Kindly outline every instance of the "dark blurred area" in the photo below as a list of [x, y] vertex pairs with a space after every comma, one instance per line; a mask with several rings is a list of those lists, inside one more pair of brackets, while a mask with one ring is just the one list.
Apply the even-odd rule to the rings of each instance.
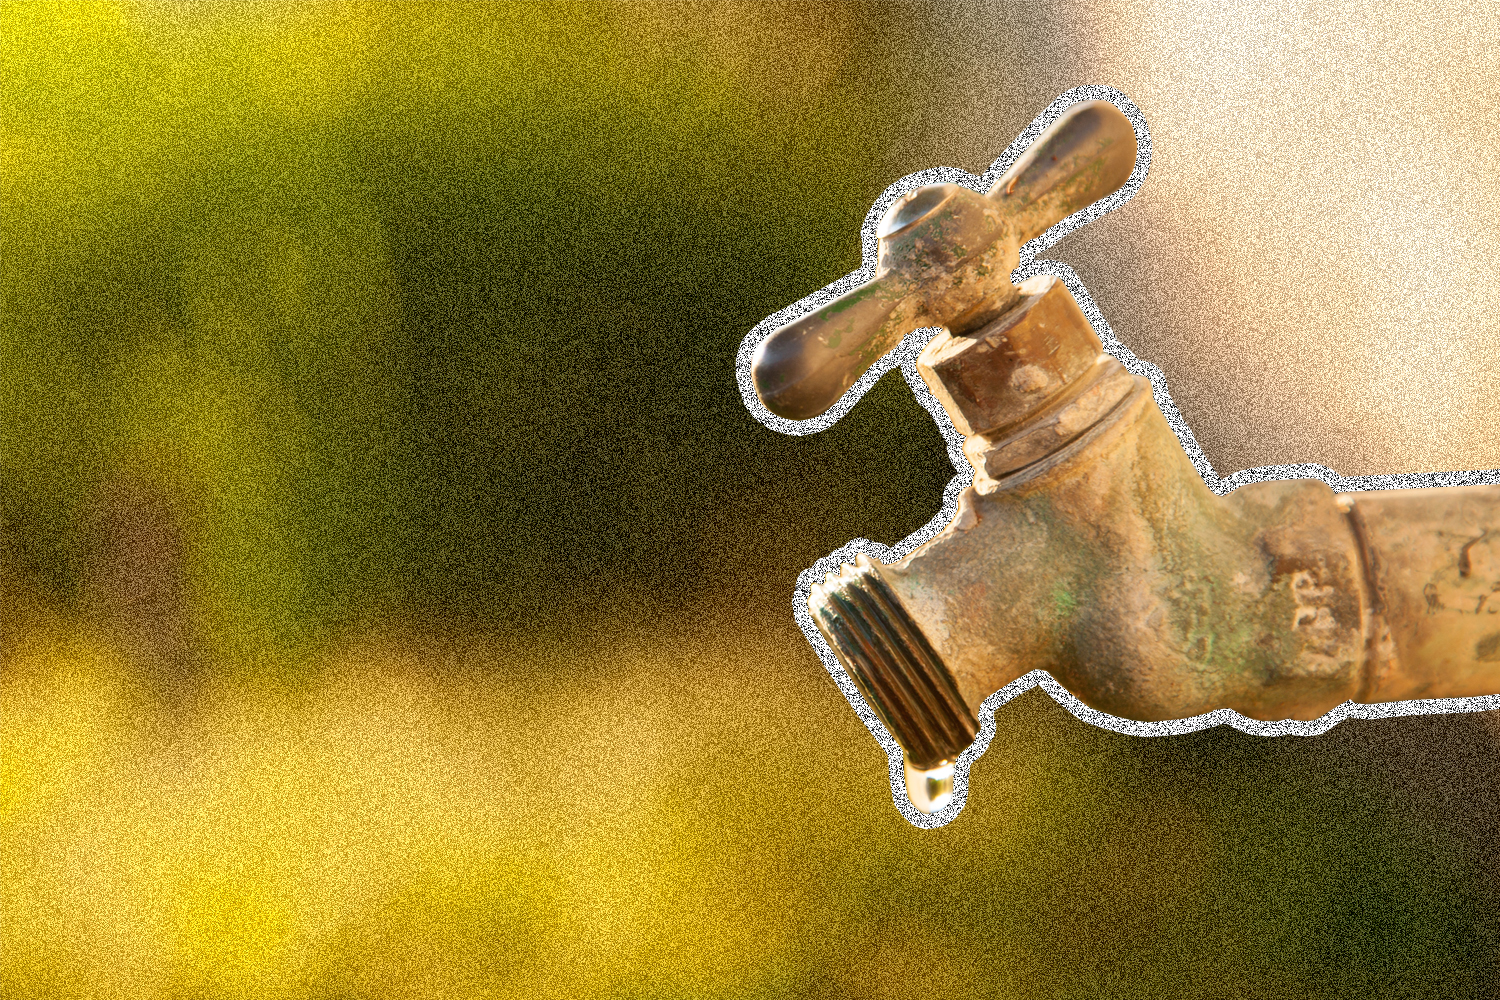
[[12, 10], [6, 112], [27, 173], [10, 185], [6, 257], [9, 459], [4, 491], [6, 564], [19, 586], [92, 615], [129, 600], [130, 578], [181, 579], [182, 596], [137, 603], [134, 616], [192, 615], [165, 628], [209, 638], [218, 656], [357, 624], [536, 632], [586, 642], [605, 620], [657, 628], [689, 607], [783, 604], [798, 570], [855, 534], [894, 542], [931, 517], [951, 470], [931, 422], [894, 377], [832, 434], [795, 440], [768, 432], [747, 417], [733, 376], [734, 349], [760, 318], [859, 265], [858, 225], [885, 184], [880, 153], [891, 122], [871, 59], [873, 10], [845, 5], [776, 8], [453, 5], [226, 5]]

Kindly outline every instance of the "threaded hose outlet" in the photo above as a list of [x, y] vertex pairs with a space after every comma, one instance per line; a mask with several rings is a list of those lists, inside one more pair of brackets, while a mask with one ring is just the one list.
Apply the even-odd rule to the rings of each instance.
[[865, 699], [903, 749], [908, 772], [934, 772], [952, 763], [974, 740], [980, 727], [960, 694], [950, 672], [881, 576], [879, 565], [861, 553], [852, 566], [847, 564], [810, 590], [809, 607], [814, 620]]

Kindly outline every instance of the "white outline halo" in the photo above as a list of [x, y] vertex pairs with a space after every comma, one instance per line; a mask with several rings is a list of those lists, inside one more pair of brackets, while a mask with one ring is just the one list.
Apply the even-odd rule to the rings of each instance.
[[848, 702], [887, 753], [893, 802], [909, 822], [924, 830], [944, 826], [956, 818], [966, 804], [969, 767], [985, 752], [996, 730], [995, 711], [1019, 694], [1038, 686], [1081, 721], [1126, 735], [1155, 736], [1188, 733], [1223, 724], [1256, 736], [1319, 735], [1346, 719], [1500, 710], [1500, 695], [1363, 704], [1345, 702], [1315, 720], [1270, 722], [1251, 719], [1227, 708], [1188, 718], [1149, 723], [1120, 718], [1087, 707], [1043, 669], [1033, 670], [988, 696], [980, 706], [980, 734], [955, 762], [952, 800], [932, 814], [920, 812], [907, 797], [902, 749], [863, 698], [812, 620], [807, 603], [811, 586], [862, 554], [885, 565], [899, 560], [936, 535], [956, 516], [959, 494], [972, 483], [972, 471], [962, 452], [963, 439], [916, 371], [915, 360], [938, 328], [915, 329], [875, 364], [823, 415], [796, 422], [772, 414], [757, 397], [750, 372], [755, 350], [771, 332], [874, 278], [878, 247], [877, 226], [891, 204], [914, 189], [939, 182], [962, 185], [983, 194], [1067, 108], [1082, 101], [1105, 100], [1117, 106], [1132, 122], [1138, 143], [1137, 162], [1128, 180], [1116, 193], [1064, 219], [1021, 249], [1014, 282], [1049, 273], [1065, 283], [1108, 352], [1134, 374], [1151, 380], [1155, 400], [1205, 483], [1220, 496], [1248, 483], [1289, 479], [1320, 479], [1336, 492], [1500, 483], [1500, 469], [1347, 478], [1318, 464], [1267, 466], [1218, 477], [1173, 401], [1160, 368], [1139, 359], [1117, 339], [1074, 270], [1061, 263], [1036, 257], [1068, 234], [1118, 207], [1137, 193], [1148, 171], [1153, 146], [1143, 113], [1127, 96], [1110, 87], [1086, 84], [1063, 93], [1023, 131], [982, 176], [943, 166], [908, 175], [889, 186], [868, 212], [861, 230], [863, 261], [861, 268], [761, 321], [743, 340], [736, 355], [737, 377], [744, 403], [760, 423], [777, 432], [799, 436], [823, 431], [841, 419], [882, 376], [898, 366], [918, 402], [929, 412], [943, 437], [956, 474], [944, 490], [942, 509], [922, 527], [892, 547], [861, 538], [853, 540], [800, 573], [793, 594], [793, 616]]

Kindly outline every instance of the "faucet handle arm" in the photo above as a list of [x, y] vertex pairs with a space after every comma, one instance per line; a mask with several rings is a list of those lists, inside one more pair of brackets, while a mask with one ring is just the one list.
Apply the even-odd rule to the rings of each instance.
[[802, 420], [824, 413], [877, 360], [914, 328], [940, 325], [961, 336], [996, 319], [1020, 300], [1008, 277], [1018, 265], [1020, 248], [1072, 213], [1112, 193], [1128, 180], [1138, 155], [1133, 124], [1110, 102], [1088, 101], [1069, 108], [985, 195], [957, 184], [934, 184], [914, 190], [890, 206], [878, 229], [879, 252], [875, 279], [772, 333], [759, 345], [751, 368], [755, 389], [768, 409], [784, 418]]
[[908, 293], [907, 283], [891, 273], [860, 286], [811, 313], [773, 332], [757, 347], [751, 371], [757, 393], [770, 411], [789, 420], [809, 419], [825, 411], [895, 342], [884, 328], [897, 325], [890, 322]]
[[1000, 203], [1015, 232], [1018, 249], [1076, 211], [1108, 196], [1127, 183], [1139, 154], [1134, 128], [1129, 118], [1112, 103], [1096, 100], [1073, 105], [1006, 171], [991, 189], [988, 197]]

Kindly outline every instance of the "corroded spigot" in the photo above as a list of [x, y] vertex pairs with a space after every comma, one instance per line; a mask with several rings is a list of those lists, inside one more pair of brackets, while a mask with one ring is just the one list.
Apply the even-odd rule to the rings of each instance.
[[939, 325], [960, 336], [990, 323], [1017, 303], [1019, 291], [1008, 279], [1018, 265], [1020, 248], [1072, 213], [1114, 192], [1129, 178], [1137, 157], [1136, 138], [1130, 120], [1109, 102], [1090, 101], [1072, 107], [997, 182], [987, 196], [955, 184], [930, 185], [912, 192], [893, 205], [878, 227], [879, 249], [875, 279], [773, 333], [759, 345], [752, 368], [758, 396], [773, 413], [791, 419], [805, 419], [823, 413], [875, 362], [915, 328]]
[[1182, 719], [1225, 707], [1259, 720], [1313, 720], [1339, 705], [1500, 694], [1500, 486], [1335, 493], [1320, 480], [1249, 483], [1221, 498], [1207, 486], [1153, 400], [1151, 384], [1108, 356], [1065, 284], [1047, 275], [1011, 286], [1018, 248], [1066, 216], [1115, 191], [1128, 178], [1137, 153], [1130, 121], [1110, 103], [1076, 105], [984, 196], [950, 184], [920, 189], [895, 204], [880, 227], [880, 263], [876, 280], [768, 336], [757, 353], [752, 378], [768, 409], [799, 419], [825, 411], [876, 359], [916, 326], [944, 326], [918, 358], [917, 370], [963, 436], [974, 475], [948, 528], [893, 565], [861, 558], [811, 589], [809, 611], [831, 648], [906, 755], [908, 775], [939, 774], [976, 738], [979, 706], [991, 693], [1036, 668], [1045, 668], [1084, 704], [1119, 718], [1144, 721]]

